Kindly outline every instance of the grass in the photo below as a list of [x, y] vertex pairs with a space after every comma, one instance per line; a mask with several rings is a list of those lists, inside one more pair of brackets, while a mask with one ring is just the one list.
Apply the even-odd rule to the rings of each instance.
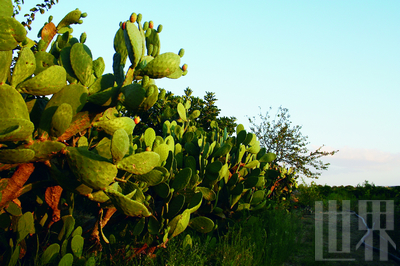
[[[282, 265], [287, 258], [292, 254], [298, 245], [299, 239], [297, 238], [300, 228], [300, 219], [294, 214], [278, 208], [254, 214], [244, 214], [239, 222], [231, 224], [225, 233], [210, 233], [205, 235], [201, 235], [189, 229], [180, 235], [169, 241], [165, 249], [157, 249], [152, 256], [146, 255], [142, 255], [132, 256], [135, 250], [128, 244], [123, 250], [116, 248], [110, 248], [106, 254], [102, 254], [101, 265], [151, 265], [219, 265], [223, 266], [270, 265]], [[190, 238], [192, 241], [191, 245], [185, 245], [185, 238]]]

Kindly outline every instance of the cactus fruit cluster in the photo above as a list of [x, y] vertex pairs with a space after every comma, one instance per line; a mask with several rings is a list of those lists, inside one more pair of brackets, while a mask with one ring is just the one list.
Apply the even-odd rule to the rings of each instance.
[[[155, 31], [153, 22], [141, 23], [142, 15], [133, 13], [128, 20], [120, 24], [114, 39], [113, 73], [104, 74], [104, 60], [100, 57], [94, 60], [90, 49], [85, 44], [86, 34], [82, 34], [79, 40], [72, 36], [72, 24], [81, 24], [86, 14], [77, 9], [65, 16], [56, 27], [51, 18], [39, 32], [39, 42], [27, 39], [24, 27], [6, 12], [0, 12], [0, 53], [0, 207], [1, 229], [0, 246], [6, 250], [1, 256], [1, 262], [13, 266], [20, 260], [30, 263], [46, 264], [59, 258], [61, 265], [83, 264], [94, 265], [93, 257], [88, 260], [82, 257], [84, 243], [91, 242], [97, 250], [117, 236], [103, 227], [114, 217], [124, 217], [140, 246], [160, 247], [189, 227], [204, 234], [216, 230], [219, 221], [231, 216], [234, 212], [246, 210], [253, 211], [265, 208], [276, 186], [284, 180], [293, 181], [289, 176], [270, 169], [268, 164], [276, 158], [261, 148], [254, 134], [248, 133], [239, 124], [235, 137], [231, 137], [215, 123], [210, 133], [196, 127], [196, 119], [200, 113], [199, 109], [189, 113], [190, 101], [179, 103], [176, 108], [177, 120], [163, 120], [163, 134], [158, 134], [150, 127], [143, 132], [135, 132], [135, 126], [141, 121], [137, 114], [149, 110], [166, 92], [156, 87], [154, 79], [165, 78], [179, 78], [187, 73], [187, 65], [180, 66], [183, 49], [177, 53], [160, 53], [160, 40], [161, 24]], [[89, 212], [95, 221], [83, 231], [84, 222], [78, 223], [76, 201], [95, 205]], [[27, 246], [39, 251], [39, 242], [49, 241], [40, 256], [27, 250]], [[18, 57], [12, 68], [13, 50], [18, 50]], [[124, 70], [128, 57], [131, 64], [126, 74]]]

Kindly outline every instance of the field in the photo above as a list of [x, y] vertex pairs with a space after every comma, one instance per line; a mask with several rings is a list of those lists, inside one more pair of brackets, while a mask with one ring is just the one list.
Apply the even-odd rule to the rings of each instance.
[[[130, 247], [129, 242], [122, 249], [120, 243], [113, 244], [101, 256], [102, 265], [119, 265], [124, 262], [130, 265], [281, 265], [289, 266], [310, 265], [398, 265], [394, 259], [400, 257], [399, 249], [395, 250], [389, 243], [389, 253], [396, 257], [390, 257], [388, 261], [379, 261], [379, 251], [373, 251], [373, 261], [365, 261], [365, 255], [368, 251], [363, 244], [356, 251], [356, 246], [367, 231], [359, 229], [359, 218], [355, 214], [358, 210], [357, 200], [394, 200], [394, 230], [387, 230], [388, 235], [396, 244], [400, 243], [400, 225], [399, 220], [400, 210], [397, 197], [399, 188], [381, 188], [367, 183], [362, 186], [354, 187], [332, 187], [312, 185], [299, 187], [291, 201], [278, 204], [266, 211], [255, 213], [243, 213], [243, 217], [236, 223], [228, 224], [226, 230], [221, 229], [217, 232], [201, 235], [190, 230], [170, 241], [165, 249], [159, 249], [150, 255], [141, 254], [138, 250]], [[316, 219], [314, 201], [322, 201], [326, 213], [329, 200], [338, 200], [338, 213], [341, 213], [341, 200], [350, 200], [350, 210], [354, 212], [350, 214], [350, 252], [345, 254], [334, 254], [328, 251], [328, 215], [323, 216], [323, 245], [322, 250], [324, 259], [331, 259], [335, 261], [315, 261], [315, 231]], [[341, 250], [342, 246], [340, 231], [342, 227], [342, 215], [337, 215], [337, 250]], [[373, 247], [379, 247], [379, 231], [373, 231]], [[338, 260], [348, 258], [355, 260], [347, 262]], [[369, 219], [367, 223], [373, 222]]]

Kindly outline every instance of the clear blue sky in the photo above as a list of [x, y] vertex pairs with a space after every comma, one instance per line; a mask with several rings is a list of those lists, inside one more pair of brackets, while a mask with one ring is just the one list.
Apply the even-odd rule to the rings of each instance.
[[[88, 14], [82, 25], [74, 25], [74, 37], [84, 31], [89, 35], [86, 44], [91, 48], [94, 58], [102, 56], [106, 63], [106, 71], [111, 72], [114, 36], [120, 21], [126, 21], [132, 12], [142, 13], [144, 21], [154, 20], [156, 26], [163, 23], [163, 31], [160, 35], [161, 41], [161, 52], [178, 52], [180, 48], [186, 48], [182, 63], [188, 63], [188, 75], [177, 80], [158, 80], [157, 85], [181, 96], [185, 88], [190, 87], [196, 96], [203, 97], [206, 91], [215, 92], [222, 116], [235, 116], [238, 122], [249, 128], [247, 117], [257, 116], [260, 106], [263, 113], [271, 106], [274, 113], [280, 105], [288, 108], [294, 125], [303, 125], [302, 134], [309, 136], [310, 148], [326, 145], [328, 150], [339, 149], [339, 153], [333, 157], [323, 160], [331, 163], [330, 169], [324, 172], [317, 183], [332, 185], [356, 185], [366, 180], [379, 185], [400, 185], [400, 173], [397, 169], [400, 165], [400, 102], [400, 1], [353, 0], [277, 1], [150, 1], [93, 1], [61, 0], [49, 12], [36, 18], [30, 37], [36, 40], [36, 33], [50, 14], [54, 16], [54, 22], [58, 23], [66, 13], [77, 8]], [[24, 13], [39, 1], [26, 1], [21, 14], [17, 19], [21, 20]]]

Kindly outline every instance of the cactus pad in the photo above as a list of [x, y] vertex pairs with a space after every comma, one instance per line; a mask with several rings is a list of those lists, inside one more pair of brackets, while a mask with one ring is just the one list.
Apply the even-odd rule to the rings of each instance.
[[116, 176], [118, 171], [116, 167], [106, 159], [84, 148], [66, 147], [67, 155], [67, 159], [70, 167], [73, 172], [78, 179], [83, 183], [92, 188], [96, 190], [104, 190], [113, 181]]
[[57, 93], [65, 86], [66, 82], [66, 72], [64, 68], [57, 65], [55, 65], [48, 68], [40, 73], [36, 76], [21, 83], [17, 86], [17, 90], [22, 93], [24, 93], [39, 96], [43, 96]]
[[120, 169], [128, 172], [133, 174], [140, 175], [145, 174], [149, 172], [156, 166], [159, 164], [160, 157], [157, 153], [153, 152], [144, 152], [142, 153], [134, 154], [124, 158], [120, 161], [117, 164], [118, 169]]

